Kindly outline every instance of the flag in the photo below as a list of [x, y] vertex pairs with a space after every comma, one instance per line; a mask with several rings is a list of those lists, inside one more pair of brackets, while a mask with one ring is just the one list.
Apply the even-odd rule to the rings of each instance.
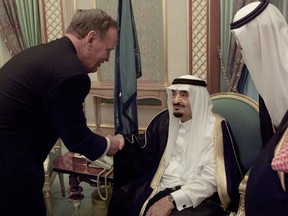
[[115, 74], [114, 97], [114, 125], [116, 134], [120, 133], [126, 135], [134, 133], [138, 134], [137, 98], [137, 78], [142, 77], [141, 66], [141, 62], [139, 46], [137, 37], [134, 17], [131, 0], [119, 0], [118, 11], [118, 26], [119, 24], [117, 39], [115, 54]]

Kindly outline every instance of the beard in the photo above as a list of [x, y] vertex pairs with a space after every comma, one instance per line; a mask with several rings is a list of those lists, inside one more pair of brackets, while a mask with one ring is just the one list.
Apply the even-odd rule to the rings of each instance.
[[179, 118], [183, 116], [183, 113], [175, 111], [174, 113], [173, 111], [173, 115], [177, 118]]

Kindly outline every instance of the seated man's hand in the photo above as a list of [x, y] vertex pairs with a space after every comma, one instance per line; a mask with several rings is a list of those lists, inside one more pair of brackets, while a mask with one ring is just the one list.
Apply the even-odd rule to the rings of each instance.
[[169, 216], [174, 208], [175, 208], [173, 204], [168, 200], [168, 196], [166, 196], [154, 203], [148, 210], [145, 216]]
[[111, 142], [110, 148], [107, 153], [107, 156], [112, 156], [118, 152], [118, 150], [121, 150], [124, 146], [124, 137], [120, 134], [118, 134], [114, 136], [109, 135], [106, 137], [110, 140], [110, 144]]

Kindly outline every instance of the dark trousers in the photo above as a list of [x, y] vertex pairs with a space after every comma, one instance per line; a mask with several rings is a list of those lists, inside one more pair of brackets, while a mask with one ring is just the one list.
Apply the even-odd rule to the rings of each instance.
[[[217, 193], [214, 193], [212, 196], [205, 200], [198, 206], [195, 208], [191, 207], [178, 211], [176, 208], [172, 211], [171, 216], [226, 216], [230, 214], [224, 210], [220, 204], [221, 203], [220, 201]], [[157, 201], [166, 196], [176, 190], [173, 188], [168, 188], [162, 191], [161, 191], [151, 198], [148, 203], [144, 214], [145, 215], [149, 208]]]
[[[40, 171], [39, 173], [29, 173], [27, 170], [31, 168], [25, 164], [19, 164], [19, 166], [12, 167], [6, 166], [12, 163], [7, 161], [2, 158], [0, 161], [0, 216], [45, 216], [46, 214], [45, 203], [42, 190], [43, 186], [44, 178], [44, 173]], [[43, 170], [43, 164], [39, 164], [41, 165]]]

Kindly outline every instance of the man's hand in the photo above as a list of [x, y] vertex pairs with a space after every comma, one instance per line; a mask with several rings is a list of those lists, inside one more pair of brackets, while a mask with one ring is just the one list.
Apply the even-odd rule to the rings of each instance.
[[114, 136], [109, 135], [106, 137], [110, 140], [111, 146], [110, 144], [110, 149], [108, 151], [106, 155], [108, 156], [112, 156], [118, 152], [118, 150], [121, 150], [124, 146], [124, 137], [120, 134], [118, 134]]
[[146, 216], [169, 216], [174, 208], [175, 208], [173, 204], [168, 200], [168, 196], [166, 196], [154, 203], [149, 209], [146, 214]]

